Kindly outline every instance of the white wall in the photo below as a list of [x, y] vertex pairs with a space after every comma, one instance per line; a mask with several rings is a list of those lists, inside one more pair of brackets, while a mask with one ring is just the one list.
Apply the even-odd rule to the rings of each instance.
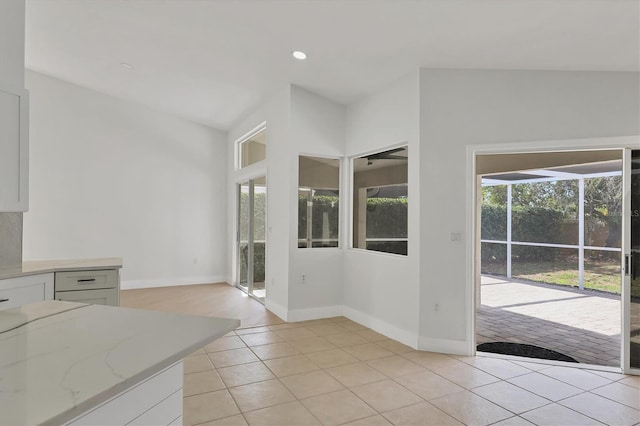
[[[286, 320], [292, 321], [340, 314], [339, 310], [342, 302], [342, 251], [338, 249], [297, 250], [297, 192], [298, 158], [300, 154], [341, 157], [344, 149], [344, 128], [345, 114], [344, 107], [290, 84], [230, 129], [228, 141], [229, 150], [233, 151], [235, 142], [261, 123], [266, 121], [266, 160], [240, 170], [229, 170], [228, 198], [230, 221], [228, 237], [228, 250], [234, 255], [227, 265], [231, 282], [235, 282], [234, 274], [236, 261], [235, 245], [237, 205], [237, 182], [267, 174], [267, 214], [268, 228], [266, 266], [267, 308]], [[307, 276], [306, 283], [301, 285], [299, 277], [303, 273]], [[234, 155], [231, 151], [228, 156], [229, 164], [234, 164]]]
[[[391, 337], [421, 349], [462, 353], [468, 350], [472, 335], [470, 324], [471, 307], [466, 273], [468, 236], [464, 235], [467, 222], [467, 145], [522, 142], [554, 139], [639, 135], [638, 73], [440, 70], [420, 70], [362, 100], [344, 108], [295, 86], [288, 88], [237, 125], [230, 133], [229, 144], [262, 121], [267, 121], [267, 161], [239, 172], [230, 171], [230, 181], [267, 172], [269, 188], [268, 218], [270, 226], [267, 266], [268, 307], [285, 319], [292, 320], [344, 314]], [[297, 155], [356, 156], [407, 143], [409, 148], [409, 253], [407, 257], [349, 249], [349, 209], [342, 209], [342, 250], [297, 250], [297, 220]], [[343, 207], [348, 205], [349, 171], [343, 166], [342, 183]], [[451, 232], [462, 232], [463, 242], [451, 242]], [[229, 205], [235, 206], [235, 187], [230, 184]], [[302, 272], [307, 276], [307, 284], [299, 283]], [[228, 239], [232, 243], [234, 232], [231, 228]], [[230, 165], [234, 156], [229, 152]]]
[[18, 88], [24, 87], [25, 39], [25, 0], [4, 0], [0, 2], [0, 81]]
[[24, 259], [77, 258], [118, 256], [123, 258], [124, 266], [122, 272], [123, 287], [216, 282], [226, 279], [227, 251], [226, 241], [227, 215], [227, 146], [225, 133], [163, 113], [36, 73], [27, 72], [27, 88], [31, 91], [30, 210], [24, 217]]
[[[290, 211], [286, 207], [290, 202], [288, 189], [293, 165], [290, 160], [289, 149], [289, 106], [290, 90], [287, 85], [275, 95], [233, 127], [229, 132], [227, 144], [228, 150], [229, 177], [227, 186], [229, 223], [227, 237], [227, 249], [230, 254], [230, 261], [226, 264], [230, 283], [237, 282], [234, 274], [236, 261], [235, 238], [237, 227], [237, 183], [247, 179], [267, 175], [267, 228], [266, 243], [267, 247], [265, 276], [267, 295], [266, 306], [279, 316], [285, 318], [288, 304], [289, 230]], [[266, 143], [266, 160], [249, 166], [241, 170], [234, 170], [234, 146], [237, 140], [263, 122], [267, 122]]]
[[422, 349], [463, 352], [468, 348], [473, 331], [469, 328], [471, 311], [466, 289], [468, 284], [465, 273], [467, 245], [472, 243], [472, 236], [465, 235], [462, 242], [451, 242], [450, 232], [464, 232], [468, 213], [466, 209], [468, 173], [466, 158], [467, 145], [631, 135], [640, 135], [639, 73], [512, 71], [434, 70], [422, 69], [420, 80], [420, 137], [422, 146], [420, 187], [422, 204], [420, 209], [421, 235], [421, 265], [420, 332]]
[[[419, 138], [418, 119], [419, 97], [419, 74], [415, 72], [398, 81], [392, 85], [354, 104], [348, 106], [346, 126], [346, 156], [354, 156], [385, 149], [391, 145], [407, 143], [409, 147], [409, 231], [408, 256], [391, 255], [368, 251], [347, 249], [345, 253], [344, 280], [344, 298], [345, 314], [362, 323], [414, 347], [418, 344], [418, 328], [420, 257], [420, 226], [419, 217], [420, 195], [419, 187], [420, 177], [419, 163], [421, 148]], [[345, 213], [344, 221], [350, 221], [349, 212]]]
[[[289, 185], [289, 203], [291, 219], [289, 229], [290, 262], [289, 277], [289, 320], [297, 320], [340, 315], [343, 296], [343, 269], [344, 255], [343, 250], [336, 248], [298, 249], [298, 175], [299, 155], [340, 158], [344, 155], [345, 143], [345, 107], [292, 84], [290, 96], [290, 134], [291, 148], [289, 153], [293, 167]], [[346, 189], [344, 185], [341, 189], [341, 204], [344, 213], [347, 199]], [[345, 236], [347, 227], [341, 217], [341, 243], [344, 247]], [[303, 273], [306, 277], [304, 285], [300, 280]]]

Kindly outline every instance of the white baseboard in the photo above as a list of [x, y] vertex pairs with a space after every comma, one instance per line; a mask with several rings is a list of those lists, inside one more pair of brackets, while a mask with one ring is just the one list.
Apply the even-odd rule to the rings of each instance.
[[397, 327], [385, 321], [349, 307], [343, 306], [343, 315], [348, 318], [379, 333], [413, 348], [417, 349], [419, 340], [417, 334]]
[[[339, 316], [344, 316], [366, 327], [415, 349], [426, 351], [460, 355], [470, 355], [468, 342], [464, 341], [420, 337], [415, 333], [400, 328], [385, 321], [347, 306], [338, 305], [313, 308], [290, 310], [268, 298], [265, 302], [266, 308], [285, 322], [294, 322], [334, 317]], [[228, 283], [228, 277], [212, 276], [197, 277], [170, 279], [136, 280], [121, 281], [121, 290], [134, 289], [214, 283]]]
[[444, 339], [439, 339], [423, 337], [420, 337], [418, 349], [424, 351], [443, 353], [457, 355], [473, 356], [473, 353], [469, 353], [469, 347], [468, 342], [464, 341]]
[[288, 323], [288, 313], [287, 309], [283, 306], [279, 304], [268, 298], [265, 301], [265, 307], [271, 312], [277, 316], [284, 321]]
[[163, 278], [159, 279], [137, 280], [123, 280], [120, 287], [123, 290], [134, 289], [153, 288], [160, 287], [179, 286], [201, 284], [206, 284], [226, 282], [226, 277], [220, 276], [203, 276], [199, 277], [189, 277], [171, 278], [167, 279]]
[[349, 307], [337, 305], [313, 308], [299, 309], [288, 311], [285, 307], [267, 299], [266, 304], [266, 308], [283, 320], [289, 322], [295, 322], [334, 317], [339, 316], [344, 316], [381, 334], [414, 348], [418, 348], [418, 335], [399, 328], [384, 321], [361, 312]]
[[295, 310], [288, 311], [287, 317], [287, 321], [294, 322], [312, 320], [326, 318], [330, 318], [344, 315], [343, 314], [343, 306], [339, 305], [329, 306], [314, 308], [299, 309]]

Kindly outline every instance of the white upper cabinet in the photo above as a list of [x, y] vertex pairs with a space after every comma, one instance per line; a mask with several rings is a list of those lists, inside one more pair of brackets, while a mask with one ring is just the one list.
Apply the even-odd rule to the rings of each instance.
[[28, 119], [29, 115], [28, 92], [21, 88], [12, 87], [0, 82], [0, 212], [26, 212], [28, 208], [28, 156], [29, 152], [28, 141], [28, 132], [29, 128]]

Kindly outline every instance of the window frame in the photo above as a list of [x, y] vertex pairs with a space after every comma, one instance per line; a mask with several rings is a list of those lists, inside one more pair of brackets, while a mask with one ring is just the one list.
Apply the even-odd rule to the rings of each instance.
[[250, 140], [257, 135], [263, 132], [267, 133], [267, 125], [266, 121], [264, 121], [240, 137], [235, 140], [234, 145], [234, 169], [237, 171], [241, 170], [245, 170], [251, 167], [254, 167], [258, 164], [262, 164], [267, 160], [266, 143], [265, 144], [265, 157], [264, 159], [248, 165], [242, 167], [242, 145]]
[[[355, 160], [371, 155], [388, 151], [399, 148], [405, 148], [409, 149], [409, 142], [405, 140], [402, 142], [385, 146], [351, 155], [347, 157], [348, 165], [348, 194], [345, 195], [348, 197], [348, 213], [347, 224], [348, 228], [347, 237], [347, 248], [353, 251], [383, 256], [392, 256], [397, 259], [409, 259], [410, 234], [410, 210], [408, 206], [407, 211], [407, 254], [400, 254], [374, 250], [367, 249], [354, 246], [355, 242], [354, 235], [355, 226], [354, 207], [355, 177]], [[378, 187], [402, 185], [407, 185], [407, 199], [409, 199], [410, 174], [409, 171], [410, 156], [407, 156], [407, 183], [382, 185]]]
[[[342, 249], [344, 246], [343, 242], [344, 228], [344, 211], [345, 196], [343, 188], [344, 186], [344, 157], [311, 153], [300, 152], [298, 155], [297, 167], [298, 165], [297, 175], [296, 198], [296, 226], [295, 245], [298, 250], [331, 250]], [[313, 190], [338, 191], [338, 227], [337, 246], [333, 247], [315, 247], [311, 246], [303, 247], [298, 246], [300, 241], [309, 241], [309, 238], [300, 240], [298, 231], [300, 220], [297, 202], [301, 188], [308, 190]], [[327, 188], [323, 186], [322, 188], [312, 188], [300, 185], [300, 157], [327, 159], [338, 161], [338, 188]]]

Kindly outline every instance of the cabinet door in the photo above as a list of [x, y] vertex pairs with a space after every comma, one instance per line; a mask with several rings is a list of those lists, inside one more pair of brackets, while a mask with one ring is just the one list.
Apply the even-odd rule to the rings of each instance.
[[15, 308], [25, 304], [53, 299], [53, 288], [54, 278], [52, 273], [46, 274], [34, 275], [0, 280], [0, 310]]
[[0, 183], [0, 212], [23, 212], [28, 210], [28, 93], [23, 89], [18, 89], [0, 85]]
[[55, 300], [68, 301], [82, 303], [103, 305], [118, 306], [118, 289], [103, 289], [101, 290], [89, 290], [71, 291], [55, 292]]

